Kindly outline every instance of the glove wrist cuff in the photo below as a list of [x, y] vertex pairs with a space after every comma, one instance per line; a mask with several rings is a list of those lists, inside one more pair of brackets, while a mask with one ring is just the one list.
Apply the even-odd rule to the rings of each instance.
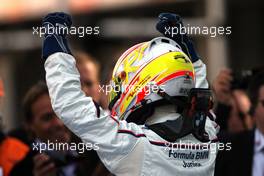
[[43, 44], [42, 57], [43, 59], [47, 59], [50, 55], [55, 53], [57, 52], [61, 52], [69, 54], [73, 55], [72, 54], [68, 46], [68, 45], [67, 41], [65, 37], [54, 34], [52, 35], [47, 35], [44, 39]]

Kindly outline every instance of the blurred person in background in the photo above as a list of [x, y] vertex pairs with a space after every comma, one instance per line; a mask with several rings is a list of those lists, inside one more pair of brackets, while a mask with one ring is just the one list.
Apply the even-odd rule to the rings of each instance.
[[[71, 132], [67, 129], [61, 121], [55, 114], [51, 106], [51, 102], [46, 84], [43, 82], [39, 82], [29, 89], [24, 99], [24, 109], [25, 117], [27, 128], [30, 132], [32, 137], [31, 146], [30, 145], [31, 150], [27, 154], [21, 161], [16, 164], [12, 170], [10, 175], [15, 176], [28, 175], [40, 176], [59, 175], [67, 176], [83, 175], [88, 173], [89, 166], [88, 168], [86, 164], [86, 171], [82, 166], [82, 161], [79, 160], [78, 156], [77, 151], [67, 150], [46, 150], [41, 153], [35, 148], [34, 150], [33, 146], [39, 146], [43, 143], [49, 142], [55, 144], [66, 143], [70, 143], [72, 136]], [[93, 163], [90, 163], [92, 168]]]
[[[2, 117], [3, 119], [2, 115], [1, 110], [0, 108], [0, 175], [3, 176], [9, 176], [9, 174], [11, 170], [17, 162], [18, 162], [25, 157], [29, 150], [29, 147], [25, 144], [19, 140], [13, 137], [8, 136], [4, 134], [3, 130]], [[1, 108], [2, 99], [4, 95], [4, 88], [2, 79], [0, 77], [0, 106]]]
[[86, 96], [91, 96], [96, 103], [104, 109], [107, 109], [107, 98], [105, 92], [102, 91], [99, 86], [100, 86], [100, 64], [93, 57], [86, 53], [82, 51], [76, 51], [75, 54], [76, 61], [77, 67], [80, 73], [80, 75], [82, 90], [85, 92]]
[[212, 85], [216, 98], [218, 103], [215, 112], [217, 116], [221, 116], [221, 118], [217, 118], [217, 122], [221, 128], [221, 132], [235, 133], [240, 132], [244, 130], [249, 130], [253, 128], [254, 122], [249, 112], [250, 110], [251, 103], [246, 91], [246, 87], [240, 86], [234, 86], [234, 77], [230, 69], [222, 69], [217, 76]]
[[262, 71], [253, 77], [249, 84], [248, 93], [250, 100], [251, 104], [250, 113], [255, 122], [256, 126], [253, 130], [244, 131], [233, 135], [224, 137], [223, 141], [232, 143], [232, 149], [229, 151], [220, 151], [217, 159], [216, 166], [216, 176], [232, 176], [236, 175], [243, 176], [264, 176], [264, 72]]

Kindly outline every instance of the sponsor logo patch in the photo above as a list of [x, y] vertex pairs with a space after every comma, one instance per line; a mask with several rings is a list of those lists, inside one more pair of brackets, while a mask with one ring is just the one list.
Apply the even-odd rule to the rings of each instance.
[[168, 156], [171, 158], [175, 159], [184, 160], [205, 160], [209, 158], [209, 151], [181, 151], [169, 150]]

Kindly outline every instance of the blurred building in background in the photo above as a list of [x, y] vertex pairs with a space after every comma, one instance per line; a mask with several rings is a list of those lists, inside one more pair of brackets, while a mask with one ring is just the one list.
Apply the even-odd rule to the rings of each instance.
[[5, 86], [6, 94], [4, 98], [3, 110], [4, 116], [4, 124], [7, 130], [20, 125], [22, 120], [21, 105], [21, 101], [27, 89], [39, 80], [44, 78], [44, 74], [43, 61], [41, 61], [41, 38], [35, 34], [33, 28], [40, 27], [41, 23], [41, 18], [49, 12], [60, 11], [68, 12], [73, 15], [74, 26], [84, 26], [99, 27], [100, 35], [86, 35], [82, 38], [75, 35], [70, 36], [72, 48], [82, 49], [88, 52], [97, 59], [102, 65], [102, 72], [101, 76], [102, 84], [106, 84], [116, 59], [128, 48], [136, 43], [149, 40], [159, 35], [155, 29], [155, 25], [158, 14], [162, 12], [171, 12], [179, 14], [184, 18], [184, 23], [193, 26], [231, 26], [232, 35], [218, 35], [214, 38], [209, 35], [192, 35], [196, 46], [201, 56], [208, 67], [208, 77], [211, 82], [222, 67], [230, 67], [236, 69], [249, 69], [258, 66], [263, 63], [261, 51], [263, 51], [263, 25], [263, 4], [255, 0], [243, 0], [245, 1], [234, 0], [230, 1], [226, 0], [103, 0], [48, 0], [44, 1], [26, 0], [0, 0], [0, 75], [3, 79]]

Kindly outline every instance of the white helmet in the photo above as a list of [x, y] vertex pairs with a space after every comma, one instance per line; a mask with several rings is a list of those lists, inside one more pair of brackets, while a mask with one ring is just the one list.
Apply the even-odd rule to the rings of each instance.
[[[168, 101], [168, 97], [186, 97], [190, 89], [194, 87], [195, 78], [194, 69], [192, 63], [186, 54], [181, 49], [179, 45], [171, 39], [164, 37], [158, 37], [148, 42], [144, 42], [136, 45], [127, 50], [118, 60], [113, 71], [112, 81], [111, 79], [112, 90], [110, 94], [110, 102], [109, 107], [112, 113], [112, 115], [117, 116], [121, 119], [125, 119], [129, 121], [144, 123], [144, 119], [142, 122], [142, 116], [147, 116], [148, 107], [163, 101]], [[140, 113], [140, 118], [138, 115]]]

